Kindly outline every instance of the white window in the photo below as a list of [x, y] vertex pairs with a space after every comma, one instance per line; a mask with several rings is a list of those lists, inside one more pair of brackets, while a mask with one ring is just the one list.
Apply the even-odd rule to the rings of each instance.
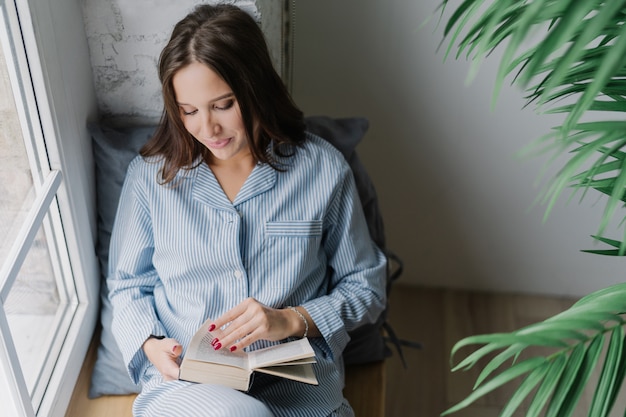
[[[0, 0], [0, 324], [0, 413], [12, 416], [42, 416], [63, 415], [70, 396], [95, 324], [97, 305], [98, 275], [93, 246], [94, 242], [93, 185], [86, 122], [94, 103], [86, 48], [71, 51], [63, 40], [83, 35], [81, 13], [76, 2], [67, 0], [39, 0], [31, 4], [26, 0]], [[59, 20], [79, 19], [80, 25], [59, 25]], [[77, 66], [75, 59], [87, 60]], [[63, 59], [71, 53], [72, 59]]]

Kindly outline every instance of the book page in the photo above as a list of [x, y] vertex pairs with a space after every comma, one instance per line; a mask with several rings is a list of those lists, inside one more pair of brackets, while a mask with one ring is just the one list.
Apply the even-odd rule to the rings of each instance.
[[318, 382], [311, 364], [302, 364], [304, 365], [277, 366], [263, 367], [256, 370], [259, 372], [290, 379], [297, 381], [314, 385], [318, 385]]
[[234, 366], [248, 370], [248, 356], [246, 352], [242, 351], [231, 352], [226, 349], [215, 350], [211, 344], [214, 337], [211, 333], [204, 329], [208, 328], [208, 323], [205, 327], [204, 324], [199, 331], [193, 337], [185, 357], [191, 359], [198, 361], [210, 362]]
[[249, 353], [249, 365], [251, 369], [256, 369], [261, 367], [268, 366], [305, 358], [314, 358], [315, 354], [307, 338], [297, 340], [285, 343], [250, 352]]
[[[297, 359], [289, 361], [284, 361], [277, 365], [278, 366], [300, 365], [305, 364], [315, 364], [317, 360], [313, 357], [306, 357], [308, 358]], [[264, 368], [273, 367], [271, 366], [265, 366]]]

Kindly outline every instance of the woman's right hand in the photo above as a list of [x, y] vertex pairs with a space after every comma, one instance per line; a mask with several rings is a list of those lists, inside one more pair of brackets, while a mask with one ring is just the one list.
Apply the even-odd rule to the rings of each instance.
[[153, 337], [151, 337], [144, 342], [142, 348], [150, 362], [154, 365], [161, 374], [165, 381], [177, 380], [179, 375], [179, 358], [182, 353], [182, 347], [175, 339], [169, 338], [160, 339]]

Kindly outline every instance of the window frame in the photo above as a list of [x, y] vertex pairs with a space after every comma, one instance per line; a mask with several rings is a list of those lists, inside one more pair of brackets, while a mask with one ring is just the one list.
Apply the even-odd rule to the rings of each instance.
[[[42, 222], [51, 252], [66, 252], [65, 260], [53, 266], [60, 271], [64, 281], [57, 283], [62, 301], [71, 305], [72, 312], [59, 319], [67, 330], [65, 337], [59, 337], [51, 351], [58, 351], [50, 369], [50, 381], [32, 395], [39, 403], [38, 409], [23, 407], [16, 412], [26, 416], [43, 416], [64, 415], [69, 402], [96, 324], [99, 301], [100, 276], [95, 251], [96, 222], [95, 209], [95, 184], [91, 145], [86, 122], [96, 117], [96, 102], [81, 9], [74, 0], [0, 0], [0, 6], [6, 12], [1, 24], [10, 31], [14, 46], [21, 41], [25, 54], [13, 51], [17, 71], [12, 75], [14, 79], [18, 72], [23, 83], [10, 83], [14, 86], [21, 84], [26, 91], [15, 92], [26, 99], [22, 105], [28, 110], [20, 116], [22, 128], [29, 126], [34, 145], [27, 151], [36, 189], [44, 184], [58, 188], [49, 202], [54, 208]], [[15, 396], [32, 401], [22, 385], [10, 385]], [[14, 348], [5, 344], [1, 352], [9, 356], [0, 359], [6, 362], [16, 360]], [[73, 286], [67, 295], [61, 294], [65, 285]], [[11, 57], [7, 55], [7, 66], [11, 68]], [[15, 373], [7, 376], [18, 382]], [[31, 146], [25, 137], [26, 147]], [[61, 171], [64, 179], [59, 182]], [[0, 323], [6, 331], [6, 323]]]

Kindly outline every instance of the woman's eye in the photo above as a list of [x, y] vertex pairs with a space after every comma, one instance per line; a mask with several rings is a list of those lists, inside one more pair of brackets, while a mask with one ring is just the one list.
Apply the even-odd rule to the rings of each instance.
[[219, 104], [215, 104], [214, 107], [217, 110], [226, 110], [230, 109], [233, 105], [234, 104], [234, 100], [228, 100], [224, 102], [223, 102], [218, 105]]
[[183, 115], [187, 116], [192, 115], [198, 112], [197, 111], [197, 110], [186, 111], [183, 109], [181, 109], [181, 111], [183, 114]]

